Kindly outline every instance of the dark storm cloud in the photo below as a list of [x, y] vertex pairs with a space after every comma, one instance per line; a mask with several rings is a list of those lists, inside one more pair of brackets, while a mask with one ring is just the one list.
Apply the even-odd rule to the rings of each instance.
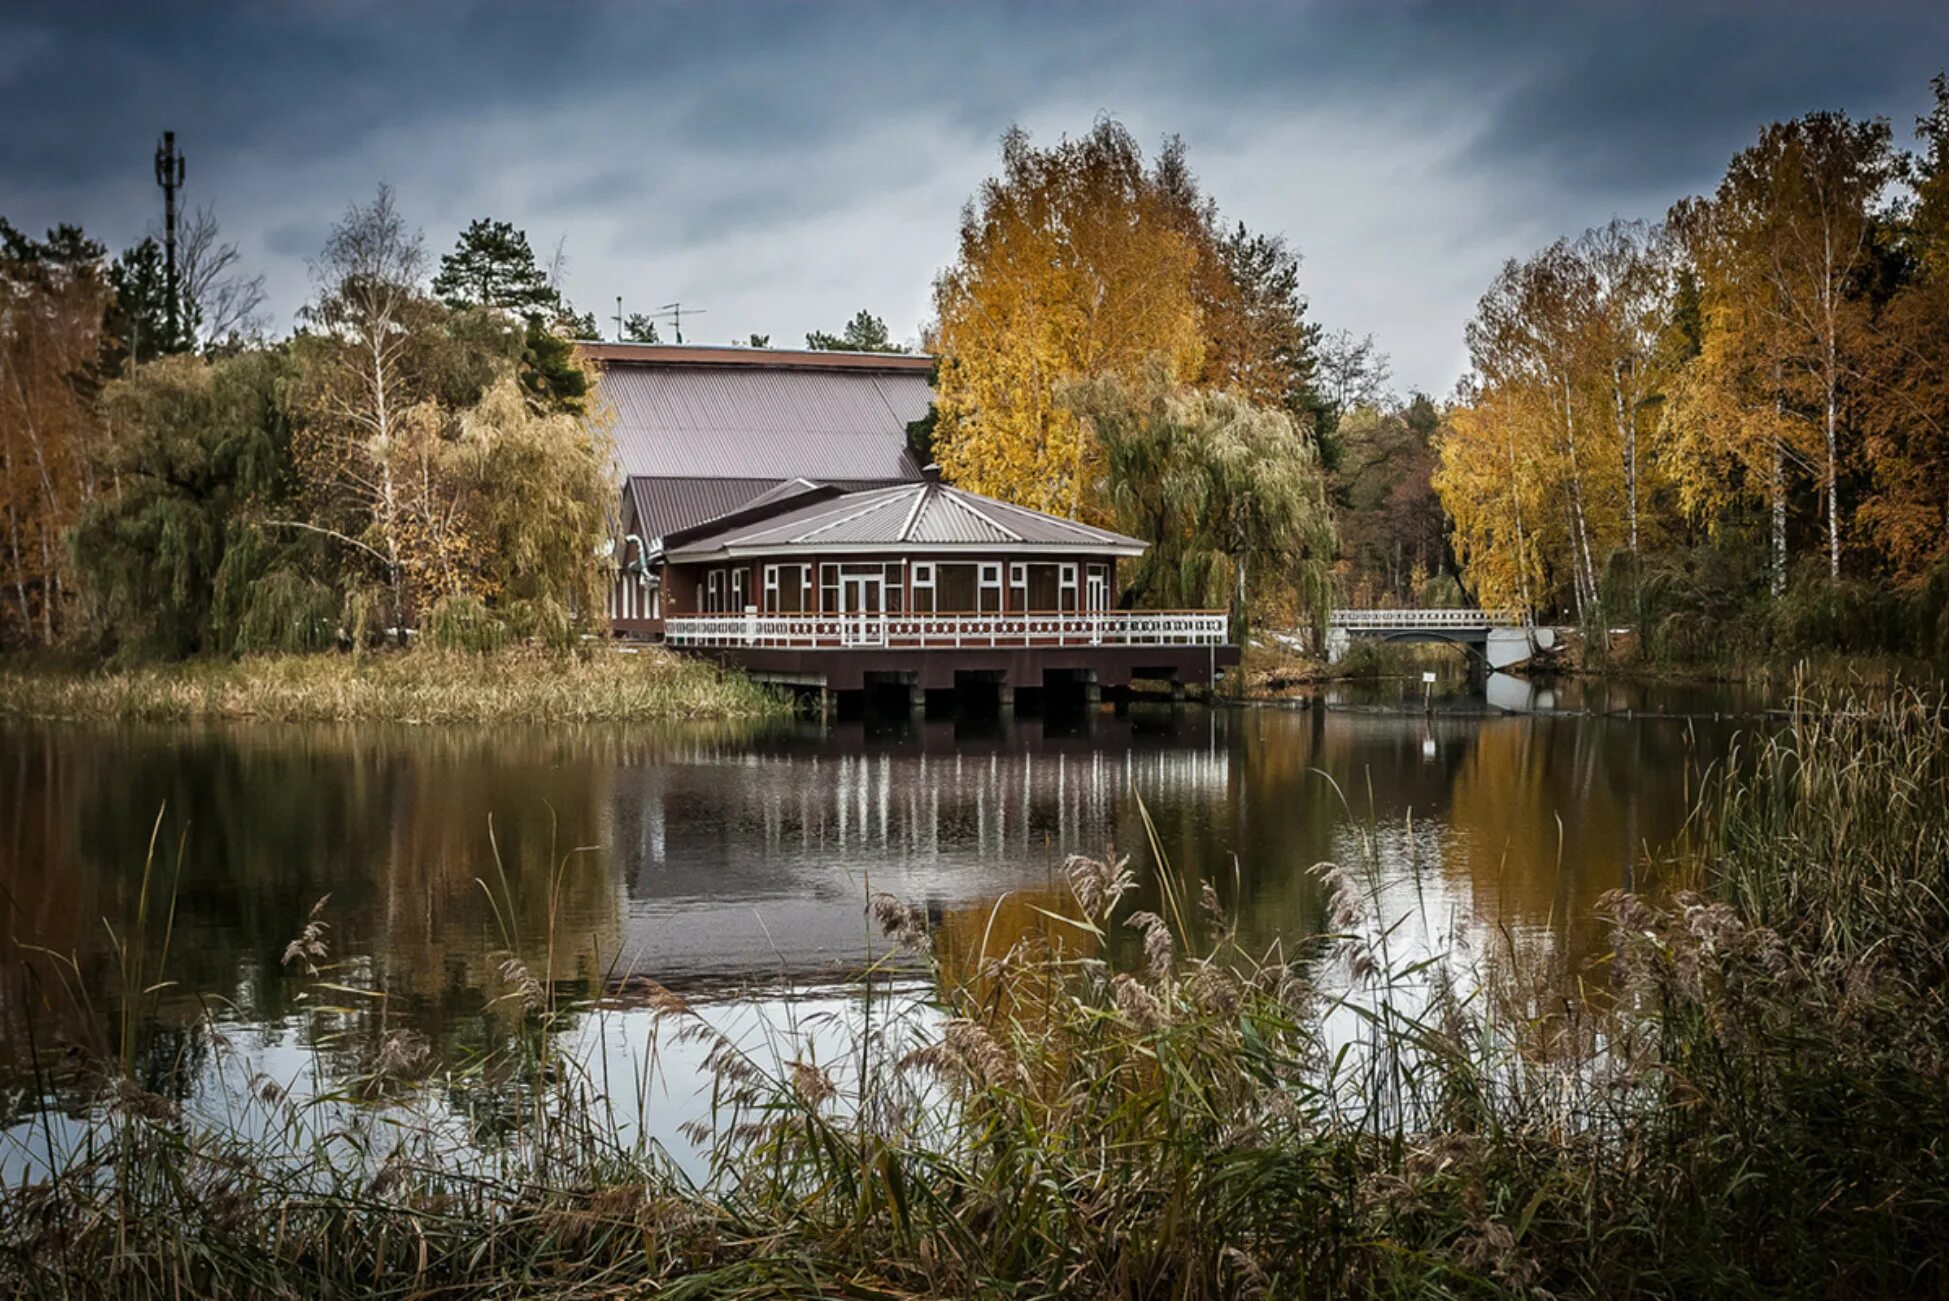
[[1949, 47], [1949, 5], [1097, 5], [542, 5], [321, 3], [272, 6], [13, 7], [0, 26], [0, 213], [31, 226], [73, 219], [116, 245], [138, 238], [158, 206], [147, 163], [157, 129], [175, 128], [191, 160], [190, 202], [213, 202], [288, 314], [306, 295], [305, 259], [346, 204], [389, 180], [437, 252], [469, 218], [489, 213], [525, 225], [543, 255], [563, 243], [573, 297], [600, 310], [683, 297], [709, 303], [710, 338], [765, 332], [784, 343], [869, 305], [910, 337], [924, 320], [930, 277], [952, 253], [958, 207], [993, 168], [996, 138], [1013, 121], [1048, 139], [1114, 113], [1148, 145], [1175, 131], [1227, 213], [1288, 234], [1303, 252], [1316, 318], [1379, 336], [1403, 382], [1443, 389], [1461, 367], [1460, 326], [1500, 259], [1616, 215], [1657, 218], [1680, 195], [1711, 187], [1727, 158], [1766, 120], [1823, 106], [1891, 116], [1904, 138]]

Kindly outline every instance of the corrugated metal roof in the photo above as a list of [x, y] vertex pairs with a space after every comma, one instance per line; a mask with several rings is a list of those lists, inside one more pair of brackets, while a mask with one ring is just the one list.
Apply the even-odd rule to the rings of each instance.
[[659, 538], [671, 532], [724, 515], [781, 486], [775, 480], [746, 478], [694, 478], [631, 476], [627, 487], [636, 510], [637, 532], [647, 539]]
[[798, 477], [821, 481], [913, 481], [920, 473], [907, 444], [905, 426], [925, 415], [932, 395], [925, 370], [832, 370], [788, 366], [688, 364], [658, 360], [655, 364], [609, 363], [602, 372], [599, 390], [617, 416], [612, 431], [624, 474], [660, 478], [762, 478], [771, 482]]
[[1006, 548], [1142, 551], [1148, 544], [1125, 535], [1044, 514], [937, 483], [923, 482], [852, 492], [759, 521], [703, 531], [672, 550], [673, 559], [696, 559], [731, 551], [815, 549], [832, 550], [856, 546], [984, 546]]

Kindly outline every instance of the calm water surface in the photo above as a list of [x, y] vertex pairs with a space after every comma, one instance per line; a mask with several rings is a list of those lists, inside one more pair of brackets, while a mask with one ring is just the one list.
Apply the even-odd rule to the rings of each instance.
[[[281, 960], [319, 899], [338, 978], [384, 993], [385, 1020], [418, 1028], [445, 1061], [492, 1043], [508, 949], [542, 969], [554, 885], [554, 974], [569, 990], [592, 990], [636, 972], [694, 992], [833, 985], [878, 952], [861, 909], [869, 890], [924, 904], [947, 955], [1000, 946], [1066, 903], [1057, 873], [1069, 853], [1129, 852], [1156, 897], [1146, 810], [1172, 873], [1212, 880], [1249, 946], [1294, 945], [1326, 928], [1316, 862], [1356, 860], [1361, 836], [1374, 836], [1390, 896], [1413, 900], [1416, 943], [1444, 946], [1493, 929], [1571, 971], [1604, 943], [1591, 907], [1604, 890], [1643, 881], [1677, 833], [1700, 779], [1764, 702], [1718, 690], [1575, 685], [1541, 690], [1500, 678], [1484, 697], [1446, 686], [1425, 715], [1417, 682], [1340, 691], [1314, 710], [1135, 706], [1042, 718], [870, 719], [761, 728], [4, 727], [0, 740], [0, 1085], [13, 1120], [35, 1111], [34, 1051], [97, 1034], [118, 989], [116, 945], [133, 934], [153, 832], [152, 935], [160, 940], [165, 899], [173, 906], [162, 1020], [180, 1026], [211, 1015], [272, 1074], [316, 1073], [321, 1045], [306, 1036], [302, 981]], [[729, 1018], [773, 995], [726, 999]]]

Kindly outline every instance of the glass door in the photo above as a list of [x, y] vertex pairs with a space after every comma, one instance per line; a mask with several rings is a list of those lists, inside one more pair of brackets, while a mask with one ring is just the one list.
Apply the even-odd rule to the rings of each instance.
[[842, 644], [849, 646], [883, 646], [885, 639], [884, 610], [884, 575], [875, 574], [841, 574], [842, 627]]

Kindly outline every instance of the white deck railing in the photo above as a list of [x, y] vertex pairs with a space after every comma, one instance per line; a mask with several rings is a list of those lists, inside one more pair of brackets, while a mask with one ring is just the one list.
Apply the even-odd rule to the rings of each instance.
[[1383, 630], [1429, 628], [1445, 629], [1520, 626], [1525, 622], [1518, 611], [1510, 610], [1448, 609], [1337, 609], [1330, 612], [1329, 627], [1353, 630]]
[[718, 614], [669, 616], [665, 623], [665, 640], [675, 647], [755, 647], [797, 649], [893, 649], [1130, 646], [1219, 646], [1226, 643], [1227, 617], [1222, 611], [1106, 611], [1102, 612], [1006, 614]]

